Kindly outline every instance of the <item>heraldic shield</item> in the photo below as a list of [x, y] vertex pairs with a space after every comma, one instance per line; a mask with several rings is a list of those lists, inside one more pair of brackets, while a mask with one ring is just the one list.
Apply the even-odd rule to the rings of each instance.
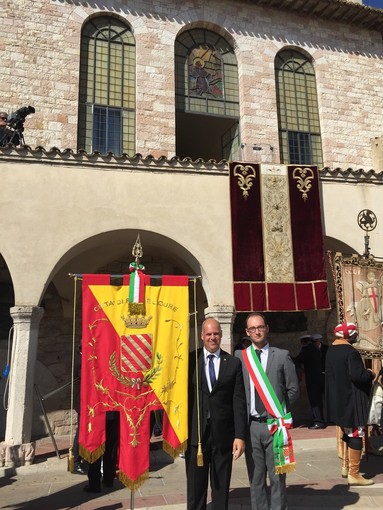
[[[187, 438], [187, 392], [189, 315], [188, 276], [163, 276], [152, 285], [149, 276], [136, 269], [133, 274], [124, 276], [122, 286], [111, 285], [111, 275], [83, 275], [83, 310], [80, 432], [79, 436], [80, 454], [91, 463], [97, 460], [105, 451], [105, 412], [110, 411], [120, 412], [119, 479], [134, 492], [149, 476], [150, 412], [158, 410], [164, 410], [163, 433], [163, 447], [171, 455], [176, 456], [184, 450]], [[139, 290], [138, 295], [131, 291], [133, 285]]]

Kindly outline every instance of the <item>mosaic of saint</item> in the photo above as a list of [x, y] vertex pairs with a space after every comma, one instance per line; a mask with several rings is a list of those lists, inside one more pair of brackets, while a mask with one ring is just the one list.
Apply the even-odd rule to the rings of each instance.
[[205, 47], [199, 46], [191, 51], [188, 58], [189, 76], [189, 94], [192, 95], [202, 97], [209, 96], [220, 99], [223, 99], [223, 65], [222, 60], [215, 50], [209, 47], [203, 46]]

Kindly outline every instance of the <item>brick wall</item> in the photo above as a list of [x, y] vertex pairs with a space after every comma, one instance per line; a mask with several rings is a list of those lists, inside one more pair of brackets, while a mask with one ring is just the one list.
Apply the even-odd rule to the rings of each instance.
[[186, 27], [202, 26], [225, 34], [235, 48], [239, 67], [242, 141], [248, 145], [261, 143], [275, 147], [274, 158], [278, 161], [278, 145], [274, 71], [274, 56], [282, 48], [301, 48], [313, 58], [317, 80], [325, 166], [372, 168], [371, 140], [382, 135], [383, 86], [377, 77], [383, 72], [381, 34], [350, 26], [287, 13], [226, 0], [176, 2], [167, 0], [155, 3], [144, 1], [104, 1], [101, 9], [97, 1], [75, 2], [67, 0], [3, 0], [0, 23], [2, 38], [0, 45], [0, 59], [2, 70], [0, 85], [3, 107], [11, 111], [28, 104], [36, 107], [36, 114], [27, 117], [25, 124], [25, 140], [28, 145], [76, 149], [80, 39], [82, 23], [99, 12], [110, 13], [126, 20], [132, 28], [137, 43], [137, 153], [172, 156], [175, 150], [174, 61], [174, 40], [178, 33]]

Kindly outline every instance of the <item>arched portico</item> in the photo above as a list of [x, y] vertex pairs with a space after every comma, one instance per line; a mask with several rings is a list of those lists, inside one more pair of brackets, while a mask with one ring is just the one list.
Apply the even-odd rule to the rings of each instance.
[[[223, 349], [231, 350], [232, 327], [234, 316], [234, 306], [209, 302], [208, 294], [210, 287], [209, 278], [198, 259], [178, 242], [155, 232], [131, 229], [118, 229], [113, 231], [100, 233], [79, 243], [65, 253], [51, 270], [44, 292], [36, 306], [15, 306], [11, 311], [14, 324], [14, 346], [12, 360], [12, 376], [10, 380], [10, 403], [7, 415], [5, 441], [2, 445], [7, 465], [19, 465], [33, 461], [34, 452], [33, 435], [44, 433], [44, 422], [33, 420], [34, 395], [33, 386], [35, 379], [34, 369], [37, 359], [42, 367], [41, 372], [48, 371], [57, 381], [56, 388], [69, 381], [71, 370], [71, 326], [73, 319], [74, 279], [68, 275], [97, 272], [115, 274], [126, 274], [129, 270], [129, 264], [134, 258], [131, 252], [138, 233], [145, 253], [140, 261], [145, 265], [147, 274], [185, 274], [198, 277], [196, 281], [197, 323], [199, 327], [205, 317], [214, 317], [220, 321], [223, 331]], [[77, 310], [76, 319], [78, 325], [76, 333], [76, 344], [81, 338], [81, 314]], [[194, 321], [191, 319], [190, 350], [195, 347]], [[45, 384], [46, 377], [42, 379], [39, 372], [37, 380], [43, 391], [47, 391]], [[53, 344], [61, 351], [57, 360], [53, 360]], [[194, 300], [192, 284], [190, 290], [190, 302], [192, 307]], [[77, 284], [78, 303], [81, 299], [81, 286]], [[57, 402], [62, 404], [66, 397], [58, 395]], [[200, 334], [198, 326], [197, 337], [198, 342]]]

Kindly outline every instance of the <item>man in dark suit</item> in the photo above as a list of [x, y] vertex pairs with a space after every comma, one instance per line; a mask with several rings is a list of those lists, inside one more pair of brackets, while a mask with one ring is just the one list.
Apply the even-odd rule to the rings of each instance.
[[317, 334], [308, 335], [309, 341], [307, 346], [303, 347], [299, 355], [294, 360], [296, 365], [303, 368], [305, 375], [305, 381], [308, 397], [312, 412], [313, 421], [308, 428], [313, 430], [326, 428], [323, 412], [323, 407], [325, 388], [325, 360], [328, 346], [322, 342], [322, 335]]
[[209, 475], [212, 495], [212, 510], [228, 510], [229, 489], [232, 469], [232, 462], [241, 456], [245, 448], [246, 418], [246, 402], [240, 361], [220, 348], [222, 332], [219, 322], [214, 319], [208, 319], [203, 322], [201, 336], [204, 347], [189, 354], [189, 432], [188, 447], [185, 454], [187, 483], [187, 510], [205, 510], [206, 506]]
[[[261, 510], [283, 510], [287, 508], [286, 495], [286, 474], [275, 474], [275, 460], [273, 444], [273, 436], [268, 428], [267, 419], [272, 417], [265, 407], [261, 398], [255, 387], [250, 371], [255, 374], [252, 365], [248, 365], [246, 361], [252, 359], [256, 355], [265, 373], [280, 404], [281, 409], [287, 409], [299, 397], [299, 385], [294, 364], [287, 350], [276, 348], [269, 345], [267, 338], [269, 328], [263, 315], [254, 311], [247, 317], [246, 326], [246, 332], [253, 344], [243, 351], [239, 351], [235, 354], [242, 362], [248, 414], [248, 424], [245, 455], [249, 478], [252, 509]], [[271, 489], [271, 503], [269, 507], [266, 490], [266, 477], [268, 473]]]

